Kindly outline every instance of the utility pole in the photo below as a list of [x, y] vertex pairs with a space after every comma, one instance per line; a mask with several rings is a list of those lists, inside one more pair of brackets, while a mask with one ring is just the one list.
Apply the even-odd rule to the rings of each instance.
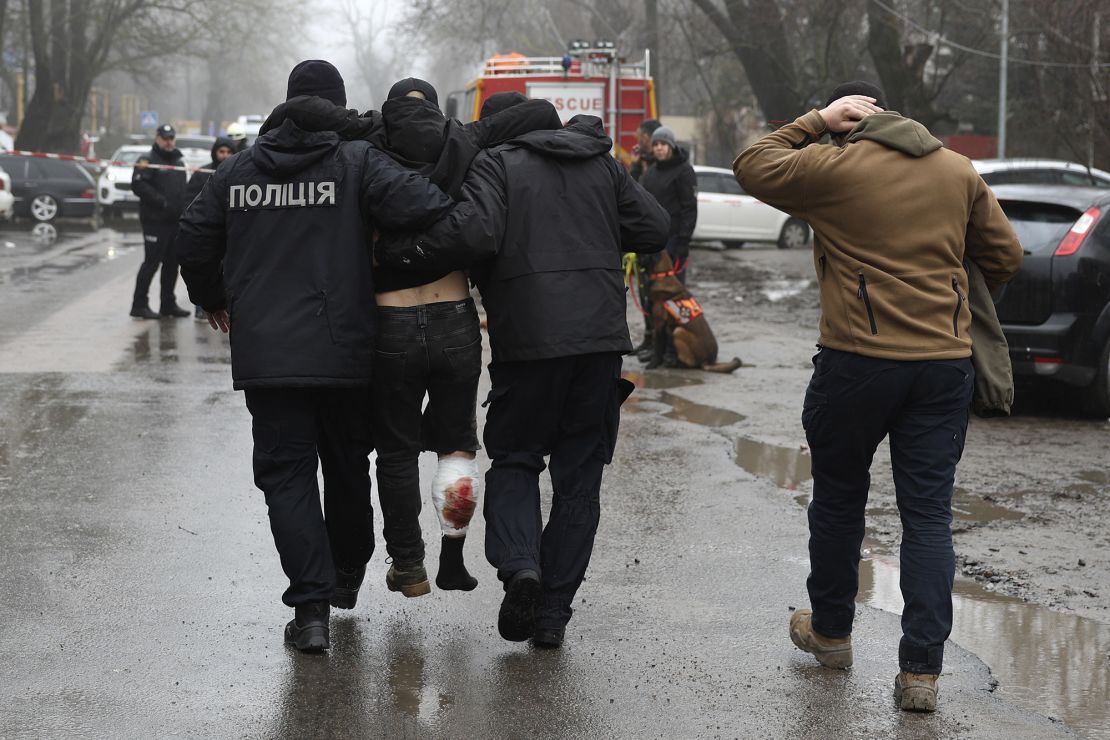
[[1009, 18], [1009, 0], [1002, 0], [1000, 65], [999, 76], [999, 93], [997, 145], [997, 155], [1000, 159], [1005, 157], [1006, 145], [1007, 93], [1008, 52]]
[[1101, 101], [1099, 75], [1100, 71], [1099, 64], [1100, 38], [1101, 11], [1095, 10], [1092, 28], [1091, 86], [1091, 96], [1089, 112], [1088, 152], [1087, 163], [1088, 169], [1093, 169], [1095, 160], [1096, 118], [1096, 112]]

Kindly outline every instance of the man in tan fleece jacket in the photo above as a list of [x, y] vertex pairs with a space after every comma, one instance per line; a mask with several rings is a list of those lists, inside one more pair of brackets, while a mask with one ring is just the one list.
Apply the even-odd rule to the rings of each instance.
[[[973, 388], [966, 260], [976, 264], [992, 290], [1008, 281], [1022, 265], [1022, 248], [993, 195], [966, 158], [948, 150], [920, 124], [884, 108], [882, 91], [867, 82], [841, 84], [822, 111], [813, 110], [761, 139], [735, 159], [733, 172], [746, 192], [810, 224], [814, 232], [814, 257], [821, 303], [819, 348], [801, 416], [812, 454], [813, 496], [809, 509], [811, 573], [807, 581], [812, 610], [797, 610], [790, 621], [793, 642], [828, 667], [847, 668], [852, 664], [851, 635], [871, 462], [878, 444], [889, 434], [894, 482], [904, 530], [901, 551], [901, 586], [905, 602], [895, 695], [902, 709], [932, 711], [936, 705], [936, 683], [952, 621], [951, 591], [954, 574], [951, 498], [956, 465], [962, 453]], [[836, 146], [816, 144], [827, 133]]]

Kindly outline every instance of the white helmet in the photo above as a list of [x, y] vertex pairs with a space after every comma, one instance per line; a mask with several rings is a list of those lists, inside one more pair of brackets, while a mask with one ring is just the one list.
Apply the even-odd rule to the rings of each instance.
[[226, 134], [229, 139], [237, 142], [246, 139], [247, 133], [244, 126], [236, 121], [227, 126]]

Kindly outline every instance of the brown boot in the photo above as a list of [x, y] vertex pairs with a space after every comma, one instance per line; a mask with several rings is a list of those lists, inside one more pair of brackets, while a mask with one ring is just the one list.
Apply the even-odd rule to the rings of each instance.
[[393, 592], [400, 592], [406, 597], [412, 598], [428, 594], [431, 590], [426, 571], [422, 561], [407, 564], [393, 563], [386, 574], [387, 588]]
[[894, 693], [895, 699], [902, 710], [921, 712], [936, 712], [937, 692], [937, 676], [930, 674], [917, 674], [903, 671], [896, 676]]
[[812, 612], [808, 609], [798, 609], [792, 615], [790, 621], [790, 635], [793, 642], [799, 649], [814, 655], [818, 662], [827, 667], [839, 669], [851, 668], [853, 661], [851, 638], [831, 638], [820, 635], [812, 628]]

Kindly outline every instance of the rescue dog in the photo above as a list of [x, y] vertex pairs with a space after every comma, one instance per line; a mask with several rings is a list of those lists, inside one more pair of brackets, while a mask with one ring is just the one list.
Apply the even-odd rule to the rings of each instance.
[[659, 253], [651, 265], [649, 279], [654, 346], [653, 357], [646, 367], [650, 369], [661, 366], [699, 369], [711, 372], [730, 373], [743, 365], [739, 357], [723, 363], [717, 363], [718, 345], [699, 303], [676, 276], [670, 255], [664, 251]]

